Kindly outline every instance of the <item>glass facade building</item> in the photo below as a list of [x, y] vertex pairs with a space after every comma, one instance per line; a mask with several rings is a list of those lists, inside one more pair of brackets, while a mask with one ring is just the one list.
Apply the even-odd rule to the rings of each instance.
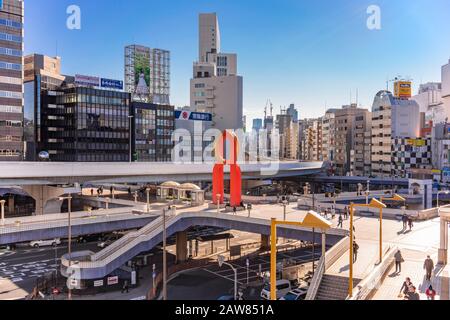
[[132, 127], [133, 135], [132, 139], [133, 155], [133, 161], [142, 162], [168, 162], [172, 160], [172, 151], [173, 147], [172, 136], [174, 129], [174, 107], [169, 105], [152, 104], [137, 102], [132, 102], [133, 129]]
[[19, 161], [23, 159], [23, 60], [23, 37], [24, 33], [23, 24], [23, 0], [2, 0], [0, 3], [0, 161]]
[[41, 102], [42, 142], [38, 151], [48, 151], [51, 161], [82, 162], [125, 162], [129, 160], [130, 122], [129, 118], [130, 106], [130, 94], [124, 92], [105, 90], [71, 85], [54, 90], [43, 91]]

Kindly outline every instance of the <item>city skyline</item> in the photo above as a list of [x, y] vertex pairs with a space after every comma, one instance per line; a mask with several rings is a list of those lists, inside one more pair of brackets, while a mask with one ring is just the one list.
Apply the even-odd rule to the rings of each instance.
[[[62, 72], [68, 74], [80, 73], [101, 75], [106, 77], [123, 79], [123, 46], [134, 43], [171, 50], [172, 59], [172, 103], [177, 106], [189, 105], [189, 81], [192, 70], [192, 61], [197, 59], [198, 37], [197, 16], [203, 12], [217, 12], [220, 22], [224, 51], [237, 52], [240, 61], [239, 72], [244, 78], [244, 112], [248, 120], [257, 117], [262, 118], [267, 99], [272, 99], [276, 112], [280, 105], [287, 106], [292, 102], [300, 107], [300, 118], [318, 117], [328, 108], [350, 103], [350, 91], [355, 102], [358, 88], [359, 104], [370, 109], [376, 92], [386, 87], [386, 81], [399, 75], [413, 78], [414, 93], [422, 82], [439, 81], [440, 67], [449, 59], [450, 45], [441, 39], [438, 30], [449, 30], [450, 24], [444, 17], [448, 2], [444, 0], [433, 2], [433, 6], [422, 0], [412, 4], [405, 1], [378, 1], [381, 11], [381, 30], [369, 30], [365, 24], [369, 16], [366, 11], [371, 2], [347, 0], [337, 9], [324, 0], [316, 4], [283, 1], [274, 9], [268, 1], [240, 3], [238, 11], [236, 1], [222, 1], [191, 3], [175, 1], [178, 9], [174, 15], [172, 7], [153, 2], [136, 2], [135, 7], [123, 2], [103, 4], [78, 1], [82, 16], [81, 30], [70, 30], [66, 28], [66, 9], [71, 3], [67, 1], [44, 0], [38, 3], [26, 1], [25, 38], [25, 53], [39, 53], [62, 56]], [[37, 19], [39, 8], [45, 8], [51, 19], [44, 21]], [[131, 18], [140, 12], [148, 12], [153, 19]], [[114, 20], [114, 28], [109, 27]]]

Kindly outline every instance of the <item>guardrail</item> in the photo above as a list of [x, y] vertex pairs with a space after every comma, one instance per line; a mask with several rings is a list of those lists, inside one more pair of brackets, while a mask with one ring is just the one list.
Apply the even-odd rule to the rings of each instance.
[[326, 253], [319, 261], [317, 269], [313, 277], [309, 288], [305, 300], [314, 300], [316, 296], [322, 280], [323, 276], [330, 267], [344, 254], [349, 250], [350, 246], [350, 238], [346, 237], [339, 242], [328, 251]]
[[367, 300], [371, 296], [373, 292], [379, 288], [386, 274], [394, 262], [394, 255], [398, 250], [398, 246], [390, 249], [384, 257], [381, 263], [372, 270], [367, 277], [360, 282], [355, 290], [352, 298], [347, 298], [347, 300]]

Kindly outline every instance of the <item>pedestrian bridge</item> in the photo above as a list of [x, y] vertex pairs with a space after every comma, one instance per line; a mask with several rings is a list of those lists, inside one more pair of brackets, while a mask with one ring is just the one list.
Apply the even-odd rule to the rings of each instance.
[[[72, 267], [76, 269], [76, 279], [81, 280], [90, 280], [103, 278], [141, 253], [152, 249], [163, 241], [163, 218], [159, 217], [138, 231], [130, 233], [103, 250], [95, 254], [91, 252], [80, 252], [72, 254]], [[210, 226], [259, 234], [269, 236], [271, 224], [270, 219], [255, 218], [225, 214], [217, 214], [217, 212], [197, 211], [169, 215], [166, 219], [166, 225], [167, 237], [184, 231], [193, 226]], [[278, 237], [306, 241], [313, 241], [313, 233], [311, 229], [294, 226], [279, 226], [277, 232]], [[340, 229], [331, 229], [326, 232], [326, 244], [332, 246], [348, 235], [347, 231]], [[66, 277], [69, 263], [68, 254], [62, 257], [61, 272]], [[184, 251], [187, 245], [185, 237], [177, 237], [177, 254], [180, 249], [179, 238], [183, 239]], [[317, 229], [315, 242], [320, 241], [320, 236]], [[306, 215], [306, 212], [299, 212], [297, 218]]]

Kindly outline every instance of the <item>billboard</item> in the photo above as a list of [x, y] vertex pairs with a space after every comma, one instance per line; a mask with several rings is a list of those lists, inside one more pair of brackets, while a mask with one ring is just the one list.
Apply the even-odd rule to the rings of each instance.
[[123, 81], [110, 79], [101, 78], [100, 85], [102, 88], [106, 88], [113, 89], [123, 90]]
[[426, 146], [426, 141], [422, 139], [407, 139], [406, 141], [407, 145], [410, 145], [416, 147], [421, 147]]
[[136, 100], [144, 102], [149, 102], [150, 98], [150, 49], [146, 48], [136, 48], [134, 55], [134, 96]]
[[410, 81], [398, 81], [394, 83], [394, 96], [397, 98], [411, 98], [412, 96], [412, 82]]
[[75, 82], [77, 85], [86, 86], [91, 86], [98, 87], [100, 83], [100, 79], [97, 77], [82, 75], [77, 75], [79, 74], [75, 75]]
[[175, 119], [180, 120], [185, 120], [204, 121], [212, 121], [212, 115], [209, 113], [203, 113], [187, 111], [175, 111]]

